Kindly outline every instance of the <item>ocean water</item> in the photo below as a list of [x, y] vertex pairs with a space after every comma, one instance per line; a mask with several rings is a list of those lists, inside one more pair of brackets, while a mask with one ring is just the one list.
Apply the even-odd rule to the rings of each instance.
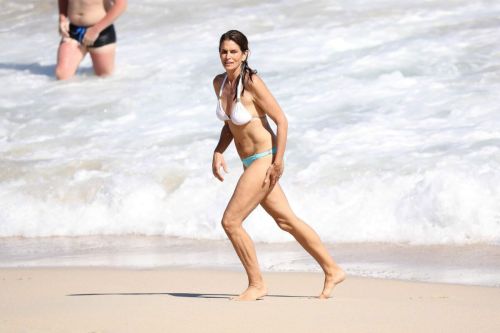
[[[110, 242], [108, 237], [148, 236], [216, 244], [226, 238], [219, 221], [242, 169], [233, 146], [224, 154], [231, 170], [223, 184], [211, 176], [211, 153], [217, 142], [222, 123], [215, 118], [216, 98], [211, 84], [213, 76], [223, 71], [217, 55], [218, 40], [222, 32], [235, 28], [244, 32], [250, 40], [250, 65], [258, 71], [290, 119], [285, 174], [280, 181], [296, 213], [309, 223], [327, 244], [383, 244], [384, 248], [395, 249], [402, 244], [418, 250], [434, 246], [467, 249], [480, 256], [500, 253], [500, 49], [496, 38], [500, 33], [500, 2], [494, 1], [455, 0], [451, 1], [348, 1], [304, 0], [272, 1], [224, 0], [210, 1], [188, 0], [183, 2], [163, 0], [129, 1], [128, 11], [116, 22], [118, 37], [117, 70], [114, 76], [104, 79], [93, 76], [89, 58], [85, 59], [76, 77], [68, 82], [56, 82], [53, 74], [58, 43], [56, 2], [0, 0], [0, 141], [0, 239], [4, 250], [19, 240], [44, 244], [40, 237], [72, 237]], [[259, 207], [244, 224], [255, 241], [279, 248], [291, 241]], [[280, 269], [299, 268], [291, 255]], [[489, 286], [500, 280], [500, 269], [495, 267]], [[373, 272], [367, 259], [358, 271]], [[471, 259], [467, 269], [474, 269], [476, 263]], [[270, 269], [276, 266], [271, 257]]]
[[[0, 242], [0, 268], [35, 267], [115, 267], [131, 269], [161, 269], [165, 268], [243, 270], [242, 266], [229, 241], [225, 240], [198, 240], [157, 236], [105, 236], [59, 237], [3, 238]], [[326, 246], [349, 276], [357, 276], [417, 281], [500, 287], [500, 253], [497, 246], [487, 245], [415, 245], [387, 243], [339, 243]], [[292, 271], [321, 272], [320, 268], [304, 250], [295, 242], [269, 243], [257, 242], [256, 247], [260, 267], [263, 272], [275, 271], [284, 272]]]

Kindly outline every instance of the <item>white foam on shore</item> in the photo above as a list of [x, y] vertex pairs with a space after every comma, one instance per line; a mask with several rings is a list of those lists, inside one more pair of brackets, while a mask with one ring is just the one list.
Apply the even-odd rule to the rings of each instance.
[[[258, 70], [286, 112], [290, 122], [285, 174], [281, 182], [295, 211], [328, 242], [375, 242], [425, 244], [500, 244], [500, 115], [498, 43], [493, 42], [500, 33], [497, 22], [500, 4], [464, 0], [446, 4], [439, 1], [342, 1], [232, 2], [220, 0], [214, 2], [154, 0], [129, 4], [129, 10], [117, 23], [119, 43], [116, 75], [105, 80], [94, 77], [87, 57], [77, 78], [65, 83], [57, 82], [52, 77], [58, 41], [55, 4], [0, 2], [5, 11], [0, 14], [0, 79], [4, 85], [0, 93], [0, 237], [82, 236], [87, 235], [157, 235], [216, 241], [226, 237], [218, 222], [242, 169], [233, 147], [225, 154], [232, 171], [221, 185], [211, 175], [211, 153], [217, 141], [221, 125], [214, 115], [216, 99], [211, 87], [212, 76], [222, 71], [216, 54], [219, 35], [230, 28], [239, 28], [250, 37], [250, 64]], [[260, 208], [245, 223], [254, 240], [275, 243], [290, 240]]]
[[[95, 236], [91, 237], [9, 238], [3, 238], [0, 242], [0, 268], [29, 267], [121, 267], [132, 269], [147, 269], [181, 267], [186, 268], [212, 268], [234, 270], [243, 269], [229, 241], [205, 241], [163, 237], [111, 236]], [[405, 244], [371, 243], [345, 243], [336, 245], [327, 244], [328, 249], [340, 266], [351, 276], [358, 276], [404, 280], [478, 285], [500, 287], [500, 247], [487, 245], [468, 245], [462, 246], [446, 245], [416, 246]], [[261, 270], [268, 272], [300, 271], [321, 272], [319, 265], [295, 242], [284, 243], [256, 243]]]

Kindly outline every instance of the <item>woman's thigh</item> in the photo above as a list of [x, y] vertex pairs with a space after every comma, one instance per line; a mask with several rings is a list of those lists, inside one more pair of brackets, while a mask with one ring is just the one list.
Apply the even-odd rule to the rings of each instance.
[[295, 219], [295, 215], [291, 208], [287, 199], [279, 183], [277, 183], [273, 188], [271, 192], [262, 200], [261, 205], [268, 214], [269, 214], [278, 222], [286, 221], [290, 223]]
[[235, 220], [243, 221], [251, 212], [266, 196], [269, 192], [269, 183], [264, 184], [265, 177], [267, 170], [271, 164], [272, 158], [271, 156], [267, 157], [264, 157], [254, 161], [250, 166], [245, 169], [238, 182], [234, 192], [228, 204], [224, 214], [226, 218], [237, 219]]

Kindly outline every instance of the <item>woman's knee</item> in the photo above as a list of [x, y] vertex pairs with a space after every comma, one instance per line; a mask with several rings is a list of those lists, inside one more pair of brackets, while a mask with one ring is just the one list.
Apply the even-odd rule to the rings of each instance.
[[229, 214], [224, 214], [223, 218], [222, 219], [221, 224], [226, 234], [230, 235], [235, 233], [241, 226], [242, 221], [233, 216]]

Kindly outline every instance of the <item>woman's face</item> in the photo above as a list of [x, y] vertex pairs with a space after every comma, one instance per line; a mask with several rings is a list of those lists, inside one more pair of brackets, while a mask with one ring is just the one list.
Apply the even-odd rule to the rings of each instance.
[[242, 52], [238, 44], [231, 40], [224, 40], [221, 45], [219, 53], [221, 62], [226, 71], [234, 70], [240, 67], [242, 63], [246, 58], [246, 53]]

